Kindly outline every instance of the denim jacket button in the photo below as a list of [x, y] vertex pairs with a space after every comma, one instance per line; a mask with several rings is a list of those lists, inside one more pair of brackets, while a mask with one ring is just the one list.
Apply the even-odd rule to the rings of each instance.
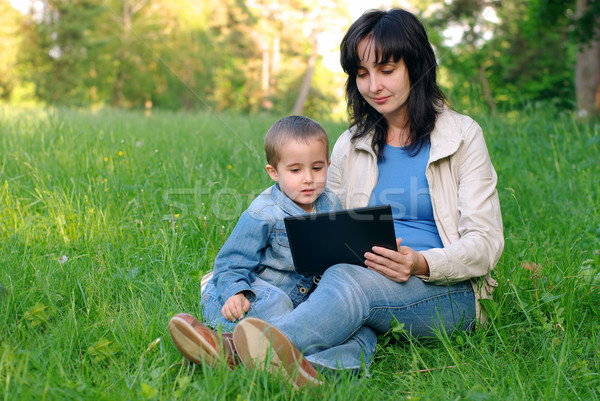
[[300, 286], [299, 291], [301, 294], [305, 294], [307, 292], [307, 288], [305, 287], [301, 287]]

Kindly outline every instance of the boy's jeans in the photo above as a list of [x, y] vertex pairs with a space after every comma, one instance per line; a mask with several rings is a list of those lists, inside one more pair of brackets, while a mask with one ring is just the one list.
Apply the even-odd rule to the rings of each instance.
[[376, 345], [377, 335], [388, 331], [395, 316], [411, 336], [419, 338], [435, 337], [437, 332], [451, 333], [456, 329], [467, 330], [475, 320], [475, 297], [470, 281], [447, 286], [429, 284], [414, 276], [404, 283], [397, 283], [375, 272], [360, 266], [341, 264], [333, 266], [326, 271], [316, 289], [307, 300], [273, 324], [292, 340], [310, 362], [318, 366], [336, 369], [360, 369], [363, 361], [365, 367], [369, 367]]
[[[245, 316], [253, 316], [272, 323], [278, 320], [293, 310], [293, 305], [288, 295], [283, 291], [277, 287], [257, 277], [251, 284], [251, 290], [256, 294], [256, 298], [252, 300], [250, 309]], [[201, 301], [203, 322], [207, 325], [216, 329], [220, 329], [224, 332], [232, 332], [237, 324], [224, 318], [221, 312], [223, 306], [220, 302], [216, 294], [216, 288], [210, 281], [202, 292]]]

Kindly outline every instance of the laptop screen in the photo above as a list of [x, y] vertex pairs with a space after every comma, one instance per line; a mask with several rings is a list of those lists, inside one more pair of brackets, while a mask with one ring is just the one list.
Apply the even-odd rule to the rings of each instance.
[[372, 250], [372, 246], [380, 246], [397, 250], [391, 209], [390, 205], [359, 208], [333, 212], [306, 214], [288, 217], [284, 219], [296, 272], [307, 276], [320, 275], [330, 266], [341, 263], [346, 263], [364, 266], [364, 253]]

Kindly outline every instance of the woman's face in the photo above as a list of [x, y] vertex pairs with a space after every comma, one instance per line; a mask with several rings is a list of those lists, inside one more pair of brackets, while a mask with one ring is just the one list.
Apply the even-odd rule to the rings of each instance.
[[398, 117], [404, 118], [407, 110], [407, 101], [410, 91], [410, 82], [407, 68], [405, 62], [401, 59], [395, 62], [390, 61], [382, 63], [377, 63], [375, 52], [372, 41], [368, 38], [361, 40], [358, 46], [357, 51], [361, 58], [356, 78], [357, 88], [366, 101], [370, 105], [387, 119]]

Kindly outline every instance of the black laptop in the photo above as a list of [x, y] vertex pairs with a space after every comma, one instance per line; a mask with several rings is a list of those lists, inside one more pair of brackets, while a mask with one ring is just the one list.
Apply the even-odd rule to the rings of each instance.
[[364, 266], [364, 253], [372, 250], [372, 246], [380, 246], [392, 249], [397, 249], [391, 209], [389, 205], [381, 206], [358, 208], [333, 212], [317, 213], [293, 216], [284, 219], [293, 259], [296, 271], [305, 276], [321, 275], [328, 267], [340, 263], [346, 263]]

